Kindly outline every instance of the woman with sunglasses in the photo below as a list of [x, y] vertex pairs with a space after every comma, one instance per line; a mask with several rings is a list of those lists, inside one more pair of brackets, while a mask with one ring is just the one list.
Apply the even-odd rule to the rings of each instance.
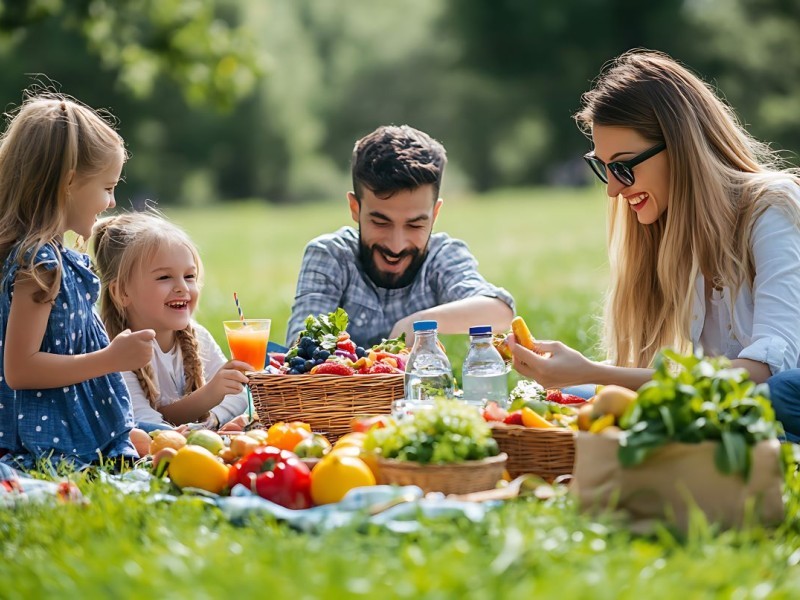
[[591, 361], [558, 341], [538, 342], [542, 356], [515, 345], [515, 369], [549, 388], [583, 384], [618, 384], [635, 390], [651, 378], [653, 359], [660, 348], [669, 347], [685, 353], [700, 345], [707, 354], [731, 357], [734, 366], [746, 368], [757, 383], [769, 380], [773, 404], [791, 440], [800, 441], [800, 371], [795, 370], [800, 360], [800, 180], [794, 170], [781, 170], [779, 158], [745, 131], [730, 108], [700, 79], [665, 54], [642, 50], [629, 52], [617, 58], [583, 97], [583, 105], [575, 118], [595, 147], [585, 158], [605, 187], [609, 202], [608, 241], [611, 281], [605, 308], [603, 341], [609, 360], [604, 363]]

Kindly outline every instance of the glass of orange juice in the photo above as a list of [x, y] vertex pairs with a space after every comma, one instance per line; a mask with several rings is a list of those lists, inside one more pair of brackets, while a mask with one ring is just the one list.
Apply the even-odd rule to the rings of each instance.
[[271, 323], [271, 319], [248, 319], [244, 321], [238, 320], [223, 321], [226, 335], [232, 358], [250, 364], [257, 371], [263, 370], [265, 365]]

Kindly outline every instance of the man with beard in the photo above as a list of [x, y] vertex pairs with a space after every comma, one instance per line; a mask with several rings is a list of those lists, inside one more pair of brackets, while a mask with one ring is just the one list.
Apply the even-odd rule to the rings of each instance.
[[356, 343], [367, 348], [385, 338], [394, 338], [405, 332], [409, 344], [413, 339], [413, 322], [419, 320], [437, 320], [441, 334], [466, 333], [471, 325], [490, 324], [496, 330], [507, 330], [514, 313], [514, 300], [507, 292], [487, 282], [477, 270], [477, 262], [464, 242], [431, 230], [443, 204], [439, 194], [446, 157], [444, 147], [426, 134], [408, 126], [383, 126], [355, 143], [352, 160], [353, 191], [347, 193], [351, 214], [359, 229], [346, 227], [314, 239], [306, 246], [287, 334], [287, 345], [295, 341], [308, 315], [326, 314], [342, 307], [350, 317], [349, 332]]

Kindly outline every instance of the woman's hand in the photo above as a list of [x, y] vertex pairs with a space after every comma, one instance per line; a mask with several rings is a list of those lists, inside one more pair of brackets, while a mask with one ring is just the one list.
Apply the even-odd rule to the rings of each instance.
[[536, 353], [516, 343], [515, 337], [511, 335], [508, 339], [514, 359], [513, 366], [521, 375], [535, 380], [546, 389], [557, 388], [588, 383], [593, 383], [591, 372], [595, 364], [577, 351], [557, 341], [536, 341]]

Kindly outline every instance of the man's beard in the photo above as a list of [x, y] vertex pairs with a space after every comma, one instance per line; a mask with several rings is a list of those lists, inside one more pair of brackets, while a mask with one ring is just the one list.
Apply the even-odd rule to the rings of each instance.
[[[404, 250], [396, 255], [385, 247], [377, 244], [370, 246], [364, 244], [359, 230], [359, 255], [364, 271], [376, 286], [389, 289], [396, 289], [405, 287], [411, 284], [416, 277], [427, 255], [427, 249], [430, 235], [423, 249], [416, 248]], [[377, 251], [392, 259], [403, 259], [407, 256], [412, 257], [408, 267], [402, 273], [389, 273], [382, 271], [377, 267], [374, 256]]]

